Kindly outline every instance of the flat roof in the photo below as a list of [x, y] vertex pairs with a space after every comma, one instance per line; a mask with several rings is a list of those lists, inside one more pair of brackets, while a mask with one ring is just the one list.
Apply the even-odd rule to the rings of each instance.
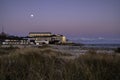
[[53, 34], [50, 32], [29, 32], [29, 34]]

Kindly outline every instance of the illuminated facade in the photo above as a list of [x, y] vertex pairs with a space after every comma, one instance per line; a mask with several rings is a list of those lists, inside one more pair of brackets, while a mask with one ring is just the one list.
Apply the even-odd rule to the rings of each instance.
[[51, 32], [30, 32], [29, 35], [29, 37], [40, 37], [51, 36], [52, 35]]
[[[50, 32], [30, 32], [29, 35], [29, 37], [34, 38], [34, 39], [36, 42], [46, 41], [51, 42], [55, 42], [56, 41], [58, 43], [66, 43], [66, 37], [62, 35], [57, 34], [53, 34]], [[37, 43], [37, 44], [38, 44], [39, 43]]]

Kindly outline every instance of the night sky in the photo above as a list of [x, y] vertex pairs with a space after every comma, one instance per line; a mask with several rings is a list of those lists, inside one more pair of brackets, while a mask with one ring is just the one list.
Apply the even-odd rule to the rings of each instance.
[[112, 37], [120, 38], [120, 0], [0, 0], [0, 29], [1, 31], [1, 27], [4, 26], [5, 32], [9, 34], [18, 35], [23, 36], [28, 35], [29, 32], [49, 32], [61, 34], [69, 36], [91, 37], [109, 37], [114, 38]]

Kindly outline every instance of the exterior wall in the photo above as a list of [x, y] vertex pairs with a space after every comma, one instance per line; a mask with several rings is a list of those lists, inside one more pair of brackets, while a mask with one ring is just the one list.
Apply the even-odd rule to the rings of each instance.
[[30, 32], [29, 37], [34, 37], [47, 36], [51, 36], [51, 34], [49, 33], [35, 33], [37, 34], [33, 33], [31, 33]]
[[51, 41], [51, 37], [39, 37], [35, 39], [35, 40], [39, 41], [43, 41], [43, 40], [47, 41]]
[[37, 37], [35, 40], [36, 45], [45, 44], [49, 44], [49, 41], [51, 41], [51, 37]]
[[45, 44], [49, 44], [49, 41], [42, 40], [44, 41], [40, 40], [42, 41], [35, 41], [36, 43], [36, 45]]
[[62, 41], [60, 42], [65, 43], [66, 43], [66, 37], [64, 36], [62, 36]]
[[12, 45], [23, 44], [21, 45], [25, 44], [29, 44], [28, 41], [24, 40], [5, 40], [5, 41], [1, 43], [4, 45]]
[[57, 40], [58, 40], [62, 43], [66, 43], [66, 37], [61, 35], [62, 36], [57, 36], [57, 35], [53, 37], [52, 38], [52, 39]]

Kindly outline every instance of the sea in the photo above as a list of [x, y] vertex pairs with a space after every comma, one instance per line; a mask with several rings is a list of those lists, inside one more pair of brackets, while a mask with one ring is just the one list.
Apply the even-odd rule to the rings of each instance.
[[73, 37], [69, 37], [68, 40], [72, 41], [72, 42], [80, 44], [84, 44], [84, 46], [89, 47], [98, 47], [98, 48], [102, 47], [103, 49], [103, 47], [106, 48], [120, 48], [120, 38], [101, 38], [103, 37], [95, 38], [87, 38]]

